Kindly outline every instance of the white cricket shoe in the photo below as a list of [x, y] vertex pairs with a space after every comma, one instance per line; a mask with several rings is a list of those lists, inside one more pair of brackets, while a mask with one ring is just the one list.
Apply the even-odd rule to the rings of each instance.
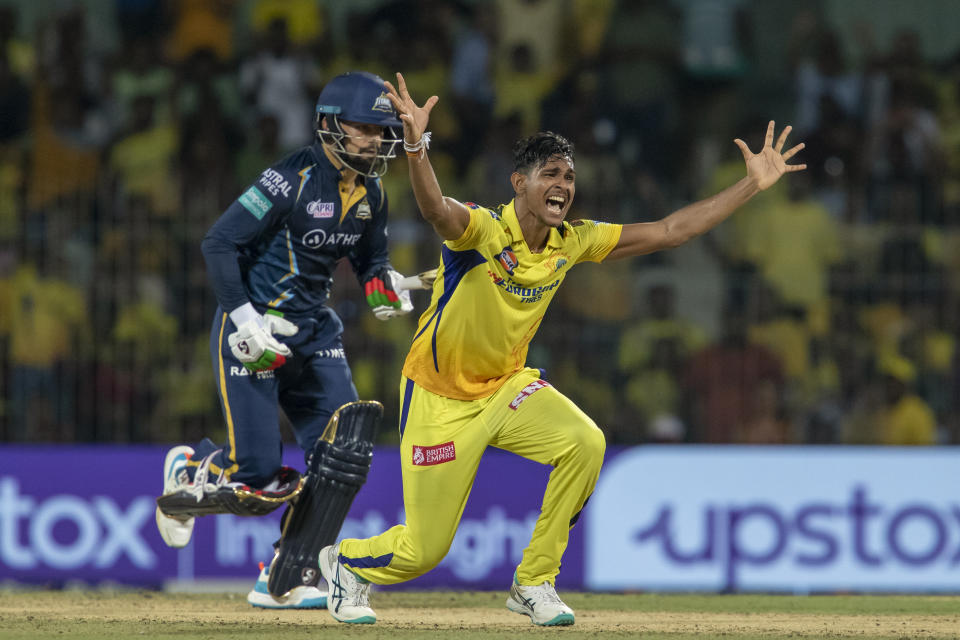
[[269, 567], [261, 563], [261, 570], [253, 590], [248, 593], [247, 598], [248, 603], [255, 607], [271, 609], [319, 609], [327, 607], [327, 592], [313, 586], [299, 586], [292, 589], [281, 598], [277, 598], [270, 594], [268, 589]]
[[370, 583], [362, 580], [339, 562], [339, 543], [322, 548], [319, 554], [319, 568], [328, 585], [327, 607], [333, 617], [338, 621], [348, 623], [371, 624], [376, 622], [376, 614], [369, 605]]
[[558, 596], [553, 585], [548, 581], [536, 586], [524, 586], [517, 584], [516, 574], [505, 606], [513, 612], [529, 616], [533, 624], [544, 626], [561, 626], [574, 624], [575, 618], [574, 613]]
[[[191, 447], [182, 445], [173, 448], [167, 452], [164, 464], [164, 484], [163, 495], [174, 493], [189, 484], [186, 468], [187, 463], [194, 451]], [[181, 548], [187, 545], [191, 538], [196, 518], [181, 519], [167, 516], [157, 506], [156, 513], [156, 523], [162, 539], [169, 546], [175, 548]]]

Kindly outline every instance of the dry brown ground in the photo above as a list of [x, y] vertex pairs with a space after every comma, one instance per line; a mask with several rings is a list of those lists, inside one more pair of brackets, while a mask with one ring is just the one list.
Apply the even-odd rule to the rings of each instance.
[[[41, 592], [29, 596], [0, 594], [0, 638], [3, 628], [24, 630], [24, 625], [64, 629], [101, 624], [139, 624], [148, 629], [184, 623], [209, 631], [218, 626], [238, 628], [267, 624], [295, 628], [324, 628], [338, 625], [326, 611], [267, 611], [250, 608], [240, 597], [218, 599], [146, 594], [90, 597], [80, 594], [74, 599], [54, 596]], [[586, 610], [579, 609], [575, 630], [586, 633], [611, 632], [618, 634], [664, 633], [677, 634], [831, 637], [949, 638], [960, 637], [960, 615], [848, 615], [793, 613], [766, 613], [742, 614], [703, 612], [690, 613]], [[533, 630], [525, 617], [495, 607], [377, 607], [378, 618], [377, 631], [389, 629], [426, 632], [449, 630], [469, 634], [471, 630], [502, 632]]]

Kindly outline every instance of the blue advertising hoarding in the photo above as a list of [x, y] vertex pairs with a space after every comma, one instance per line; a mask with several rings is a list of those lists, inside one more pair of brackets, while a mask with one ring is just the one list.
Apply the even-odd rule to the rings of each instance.
[[[957, 448], [753, 447], [653, 446], [610, 450], [595, 493], [571, 536], [558, 581], [559, 589], [691, 591], [887, 591], [960, 592], [960, 504], [957, 487], [960, 452]], [[37, 584], [112, 583], [157, 587], [175, 582], [236, 581], [253, 583], [259, 561], [268, 561], [279, 530], [280, 511], [261, 519], [225, 515], [199, 519], [191, 544], [179, 551], [164, 546], [154, 526], [154, 500], [160, 488], [164, 448], [151, 446], [0, 446], [0, 580]], [[440, 567], [403, 586], [505, 590], [533, 529], [550, 468], [492, 448], [484, 457], [453, 546]], [[403, 520], [399, 460], [396, 448], [378, 448], [367, 484], [359, 493], [342, 531], [342, 537], [369, 537]], [[298, 451], [291, 448], [284, 463], [302, 467]]]

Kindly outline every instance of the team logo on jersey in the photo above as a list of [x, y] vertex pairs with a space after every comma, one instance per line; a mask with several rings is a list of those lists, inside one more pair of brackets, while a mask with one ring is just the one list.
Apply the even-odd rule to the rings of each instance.
[[331, 202], [311, 201], [306, 205], [306, 210], [309, 215], [314, 218], [332, 218], [335, 213], [335, 204]]
[[365, 198], [358, 204], [355, 216], [358, 220], [367, 220], [371, 218], [371, 208], [366, 198]]
[[514, 276], [514, 270], [518, 265], [518, 260], [515, 254], [509, 246], [504, 248], [496, 258], [510, 276]]
[[393, 109], [392, 104], [387, 96], [386, 92], [382, 92], [376, 99], [371, 109], [373, 111], [377, 111], [387, 113], [392, 113]]
[[480, 208], [478, 204], [471, 202], [464, 202], [463, 204], [467, 207], [471, 209], [478, 209]]
[[526, 400], [530, 396], [537, 391], [544, 388], [552, 386], [546, 380], [538, 379], [525, 386], [511, 402], [509, 406], [510, 410], [517, 410], [520, 404]]
[[414, 445], [412, 449], [412, 463], [416, 466], [430, 466], [452, 461], [456, 459], [456, 455], [454, 441], [432, 446], [426, 446]]

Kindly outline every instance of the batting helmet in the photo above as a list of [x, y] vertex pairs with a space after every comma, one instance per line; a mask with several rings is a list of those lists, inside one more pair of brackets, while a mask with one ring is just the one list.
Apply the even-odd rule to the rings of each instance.
[[[326, 143], [342, 162], [362, 175], [376, 177], [385, 173], [388, 160], [396, 157], [396, 148], [401, 139], [394, 129], [402, 127], [402, 123], [397, 117], [396, 111], [388, 98], [383, 79], [374, 74], [362, 71], [351, 71], [335, 77], [326, 84], [317, 100], [315, 125], [317, 136]], [[382, 144], [374, 157], [348, 152], [344, 146], [344, 139], [349, 137], [342, 128], [341, 121], [378, 125], [383, 128]], [[325, 118], [328, 124], [327, 129], [323, 129], [322, 122]]]

